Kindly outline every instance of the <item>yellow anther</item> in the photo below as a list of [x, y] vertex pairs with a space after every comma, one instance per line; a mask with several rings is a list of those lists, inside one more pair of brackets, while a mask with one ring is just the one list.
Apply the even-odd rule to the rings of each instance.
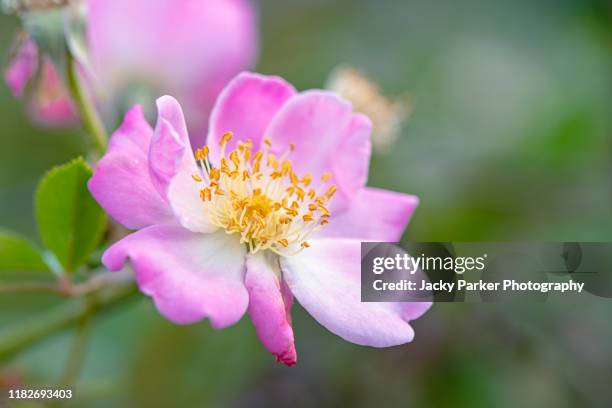
[[226, 172], [229, 171], [229, 164], [227, 159], [226, 158], [222, 158], [220, 162], [221, 164], [221, 170], [222, 172]]
[[263, 140], [264, 144], [269, 147], [273, 146], [272, 145], [272, 142], [270, 138], [266, 137]]
[[326, 219], [322, 219], [320, 223], [321, 226], [323, 226], [329, 223], [330, 222]]
[[202, 178], [198, 175], [197, 174], [193, 174], [192, 176], [193, 180], [195, 180], [197, 182], [202, 182]]
[[238, 168], [240, 164], [240, 161], [239, 157], [238, 152], [239, 151], [235, 150], [230, 153], [229, 158], [232, 161], [236, 168]]
[[313, 217], [311, 213], [306, 213], [308, 214], [303, 215], [302, 219], [307, 222], [312, 221], [313, 221]]
[[289, 244], [288, 240], [283, 238], [283, 239], [278, 240], [277, 242], [281, 245], [288, 248]]
[[331, 215], [329, 211], [324, 205], [320, 204], [317, 207], [319, 211], [324, 215], [322, 216], [329, 216]]
[[336, 185], [331, 185], [328, 189], [325, 194], [325, 196], [329, 199], [333, 196], [336, 191], [337, 190]]
[[312, 176], [310, 173], [306, 173], [302, 178], [302, 180], [301, 181], [304, 186], [307, 187], [309, 186], [312, 180]]
[[196, 150], [195, 154], [196, 160], [201, 161], [206, 160], [206, 156], [208, 155], [209, 151], [209, 150], [208, 146], [205, 146], [201, 148]]
[[325, 182], [329, 180], [331, 178], [332, 174], [329, 172], [324, 172], [321, 178], [322, 181]]
[[227, 132], [225, 132], [222, 136], [220, 143], [222, 146], [226, 144], [231, 140], [233, 136], [233, 132], [229, 131]]
[[260, 151], [258, 151], [255, 155], [253, 159], [253, 171], [254, 173], [258, 173], [260, 170], [261, 160], [263, 156], [263, 153]]
[[210, 171], [209, 177], [211, 181], [213, 180], [218, 181], [220, 177], [220, 171], [216, 168], [212, 168]]
[[204, 201], [210, 201], [211, 199], [211, 192], [210, 188], [205, 188], [201, 190], [200, 191], [200, 198]]
[[283, 175], [290, 174], [292, 174], [292, 166], [290, 161], [289, 160], [285, 160], [284, 162], [283, 160], [281, 167], [281, 171]]
[[278, 162], [275, 155], [273, 154], [268, 154], [267, 157], [267, 165], [275, 169], [278, 167]]
[[301, 243], [301, 247], [305, 248], [309, 248], [310, 246], [310, 244], [306, 241], [305, 241]]

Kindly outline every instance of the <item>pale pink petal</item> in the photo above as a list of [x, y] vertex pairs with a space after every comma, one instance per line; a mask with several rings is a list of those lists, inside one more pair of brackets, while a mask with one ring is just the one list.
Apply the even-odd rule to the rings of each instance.
[[108, 249], [103, 256], [102, 260], [105, 266], [112, 271], [121, 270], [128, 259], [134, 270], [137, 282], [142, 292], [152, 297], [160, 313], [175, 323], [184, 324], [196, 322], [204, 318], [209, 318], [213, 327], [220, 328], [229, 326], [240, 320], [248, 307], [248, 294], [243, 282], [244, 278], [246, 249], [239, 241], [236, 235], [230, 235], [220, 232], [213, 234], [199, 234], [190, 232], [179, 226], [167, 225], [155, 225], [131, 234]]
[[258, 53], [257, 16], [253, 2], [248, 0], [129, 0], [123, 1], [87, 0], [88, 14], [87, 32], [92, 64], [106, 91], [120, 98], [129, 96], [130, 85], [136, 85], [153, 92], [172, 94], [180, 100], [187, 115], [190, 130], [203, 130], [197, 147], [203, 142], [211, 108], [218, 93], [239, 72], [252, 66]]
[[249, 306], [248, 310], [259, 337], [266, 348], [277, 357], [278, 361], [290, 366], [296, 363], [297, 357], [294, 345], [294, 338], [291, 323], [290, 311], [292, 300], [291, 294], [284, 287], [282, 280], [277, 256], [260, 252], [247, 256], [245, 284], [249, 294]]
[[126, 115], [122, 124], [116, 132], [112, 135], [107, 153], [98, 163], [88, 185], [91, 194], [105, 210], [117, 221], [129, 229], [138, 229], [158, 223], [170, 222], [173, 218], [171, 210], [155, 189], [150, 179], [147, 156], [153, 131], [145, 119], [141, 107], [136, 105]]
[[372, 188], [362, 188], [353, 199], [346, 211], [334, 214], [329, 219], [330, 223], [324, 226], [317, 235], [317, 238], [350, 238], [365, 241], [398, 242], [403, 232], [419, 202], [418, 197], [410, 195]]
[[149, 166], [152, 179], [161, 196], [167, 198], [173, 211], [183, 226], [191, 231], [206, 233], [213, 232], [217, 228], [210, 224], [201, 202], [199, 193], [200, 187], [192, 176], [200, 174], [200, 169], [197, 167], [191, 147], [183, 114], [180, 104], [173, 98], [169, 96], [163, 96], [157, 100], [158, 112], [158, 119], [151, 145], [149, 155]]
[[292, 144], [296, 147], [290, 158], [298, 175], [310, 173], [317, 179], [326, 171], [332, 171], [331, 183], [336, 184], [338, 190], [332, 204], [332, 210], [344, 209], [349, 202], [366, 183], [371, 149], [370, 139], [371, 121], [363, 115], [353, 112], [351, 105], [333, 93], [322, 91], [307, 91], [292, 98], [281, 108], [265, 132], [272, 140], [274, 149], [280, 152]]
[[261, 140], [265, 137], [264, 132], [272, 118], [285, 102], [297, 93], [295, 89], [283, 79], [273, 76], [266, 76], [246, 72], [240, 74], [229, 83], [218, 97], [211, 115], [209, 133], [207, 142], [211, 150], [211, 159], [218, 164], [220, 152], [220, 139], [225, 132], [230, 131], [234, 132], [234, 139], [227, 145], [227, 151], [234, 149], [238, 140], [252, 139], [255, 152], [259, 148]]
[[410, 302], [361, 302], [360, 278], [361, 249], [359, 240], [347, 240], [324, 239], [311, 241], [311, 247], [294, 256], [280, 258], [284, 278], [293, 294], [304, 308], [320, 323], [332, 332], [350, 342], [377, 347], [386, 347], [411, 342], [415, 334], [408, 322], [424, 313], [431, 304], [427, 302], [414, 303]]
[[154, 183], [164, 198], [171, 180], [177, 173], [183, 170], [194, 173], [196, 166], [190, 144], [182, 109], [178, 101], [170, 96], [166, 95], [157, 99], [158, 118], [149, 153], [149, 166]]

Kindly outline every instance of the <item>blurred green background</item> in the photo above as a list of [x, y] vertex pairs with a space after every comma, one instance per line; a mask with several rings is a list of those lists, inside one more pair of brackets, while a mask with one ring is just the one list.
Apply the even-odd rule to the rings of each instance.
[[[389, 94], [409, 93], [416, 108], [391, 154], [373, 157], [369, 185], [416, 194], [422, 201], [404, 237], [424, 241], [535, 240], [612, 241], [612, 8], [607, 1], [520, 1], [281, 0], [260, 2], [262, 50], [257, 71], [281, 75], [301, 89], [322, 87], [331, 69], [342, 63], [362, 69]], [[567, 296], [541, 304], [438, 304], [414, 325], [417, 334], [413, 344], [378, 350], [351, 345], [323, 329], [296, 304], [293, 311], [299, 365], [291, 369], [275, 363], [259, 342], [248, 318], [228, 330], [213, 331], [206, 322], [186, 327], [175, 326], [162, 319], [145, 297], [98, 319], [89, 342], [84, 372], [77, 386], [78, 397], [69, 407], [162, 407], [381, 406], [529, 407], [612, 406], [612, 303], [589, 295], [574, 299]], [[84, 153], [79, 131], [43, 131], [32, 126], [5, 86], [0, 86], [0, 224], [36, 239], [31, 198], [37, 181], [47, 168]], [[50, 384], [57, 380], [66, 359], [72, 335], [71, 331], [52, 337], [2, 365], [0, 376], [18, 378], [26, 384]], [[0, 326], [4, 327], [59, 303], [53, 297], [3, 295], [0, 299]], [[0, 48], [6, 56], [19, 22], [15, 17], [0, 16]]]

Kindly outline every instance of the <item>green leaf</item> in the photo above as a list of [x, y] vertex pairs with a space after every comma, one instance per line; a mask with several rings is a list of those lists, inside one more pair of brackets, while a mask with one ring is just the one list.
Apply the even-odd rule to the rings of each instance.
[[72, 272], [87, 260], [90, 253], [95, 250], [102, 237], [106, 223], [106, 217], [102, 210], [91, 196], [86, 186], [87, 180], [92, 176], [92, 171], [82, 158], [78, 158], [64, 165], [53, 168], [42, 179], [36, 192], [35, 203], [36, 216], [39, 230], [42, 240], [46, 247], [52, 251], [67, 272]]
[[0, 229], [0, 272], [40, 271], [47, 272], [50, 270], [43, 260], [41, 254], [33, 244], [24, 238], [14, 233]]

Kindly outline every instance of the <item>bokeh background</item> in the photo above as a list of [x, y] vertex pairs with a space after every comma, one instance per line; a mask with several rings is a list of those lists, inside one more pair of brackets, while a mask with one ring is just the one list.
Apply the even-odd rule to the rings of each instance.
[[[373, 157], [369, 185], [417, 194], [422, 200], [404, 238], [425, 241], [493, 241], [497, 240], [612, 241], [612, 8], [606, 0], [495, 1], [321, 0], [267, 0], [260, 3], [262, 46], [258, 72], [282, 75], [300, 89], [322, 87], [332, 69], [342, 63], [362, 69], [390, 95], [410, 93], [415, 109], [392, 153]], [[97, 319], [90, 337], [84, 371], [77, 385], [78, 397], [69, 407], [167, 407], [380, 406], [529, 407], [612, 406], [612, 302], [590, 295], [574, 298], [564, 296], [542, 304], [438, 304], [414, 324], [417, 335], [413, 344], [381, 350], [354, 346], [327, 332], [297, 305], [293, 309], [298, 365], [291, 369], [275, 363], [259, 342], [248, 318], [228, 330], [214, 331], [206, 322], [182, 328], [164, 321], [144, 297]], [[5, 86], [0, 86], [0, 224], [37, 240], [31, 199], [36, 183], [46, 169], [83, 153], [84, 146], [79, 131], [43, 131], [32, 126]], [[2, 363], [0, 375], [20, 377], [26, 384], [51, 384], [58, 378], [66, 359], [73, 333], [65, 331]], [[1, 296], [0, 324], [3, 328], [61, 302], [51, 296]], [[6, 56], [19, 22], [15, 17], [0, 16], [0, 49]]]

